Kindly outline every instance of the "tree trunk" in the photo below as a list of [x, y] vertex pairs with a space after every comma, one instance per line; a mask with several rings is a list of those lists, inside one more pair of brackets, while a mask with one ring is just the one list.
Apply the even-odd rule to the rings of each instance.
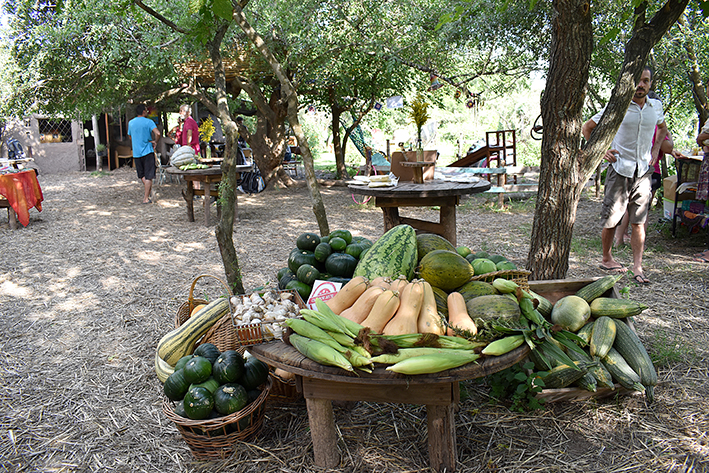
[[542, 105], [544, 129], [541, 154], [540, 183], [527, 265], [533, 279], [562, 279], [567, 275], [570, 246], [577, 205], [585, 183], [600, 163], [623, 119], [650, 51], [684, 10], [689, 0], [670, 0], [660, 9], [649, 23], [644, 23], [644, 2], [636, 13], [636, 28], [626, 46], [624, 62], [604, 114], [585, 145], [579, 150], [582, 106], [585, 98], [592, 45], [590, 5], [586, 0], [555, 0], [552, 24], [552, 37], [549, 72]]
[[242, 10], [248, 0], [243, 0], [241, 4], [235, 4], [233, 0], [234, 11], [233, 18], [237, 24], [270, 65], [281, 86], [281, 92], [287, 100], [289, 121], [292, 126], [302, 153], [307, 183], [310, 193], [313, 210], [321, 235], [329, 235], [329, 228], [324, 204], [315, 175], [313, 159], [307, 140], [298, 119], [298, 103], [297, 94], [291, 82], [286, 75], [281, 65], [265, 44], [264, 40], [248, 22]]
[[539, 181], [540, 182], [527, 267], [531, 270], [533, 279], [563, 279], [568, 269], [568, 260], [577, 206], [583, 185], [578, 169], [579, 139], [582, 124], [581, 117], [586, 91], [593, 41], [590, 8], [586, 0], [560, 0], [554, 2], [555, 13], [552, 22], [553, 29], [549, 72], [541, 105], [544, 128], [542, 143], [542, 156]]
[[709, 106], [707, 98], [707, 89], [703, 83], [697, 59], [693, 49], [690, 44], [687, 44], [686, 49], [691, 67], [688, 73], [689, 79], [692, 84], [693, 100], [699, 119], [699, 126], [697, 131], [700, 131], [704, 124], [709, 118]]
[[[245, 292], [238, 259], [233, 240], [233, 230], [236, 201], [237, 181], [235, 168], [238, 142], [238, 132], [236, 124], [232, 118], [228, 107], [225, 74], [220, 49], [228, 24], [219, 29], [215, 36], [208, 44], [211, 58], [214, 67], [215, 83], [215, 97], [217, 105], [217, 115], [220, 121], [225, 140], [225, 155], [221, 165], [222, 171], [222, 177], [219, 187], [219, 202], [221, 206], [221, 215], [215, 231], [223, 263], [228, 284], [235, 294], [241, 294]], [[209, 195], [205, 195], [204, 199], [209, 199]]]
[[340, 119], [343, 109], [334, 103], [334, 97], [331, 106], [331, 112], [332, 118], [331, 122], [333, 142], [333, 149], [335, 157], [337, 178], [340, 179], [347, 179], [349, 176], [346, 169], [345, 154], [344, 155], [345, 149], [342, 145], [340, 129]]

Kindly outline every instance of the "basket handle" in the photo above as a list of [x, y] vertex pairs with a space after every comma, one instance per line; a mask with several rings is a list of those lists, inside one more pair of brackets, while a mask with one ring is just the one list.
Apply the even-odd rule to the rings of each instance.
[[207, 274], [203, 274], [196, 277], [193, 281], [190, 288], [189, 293], [188, 299], [189, 307], [189, 313], [191, 313], [195, 307], [194, 300], [194, 290], [198, 281], [203, 278], [211, 277], [215, 279], [224, 286], [226, 290], [229, 297], [231, 297], [233, 294], [228, 284], [221, 279], [219, 277]]

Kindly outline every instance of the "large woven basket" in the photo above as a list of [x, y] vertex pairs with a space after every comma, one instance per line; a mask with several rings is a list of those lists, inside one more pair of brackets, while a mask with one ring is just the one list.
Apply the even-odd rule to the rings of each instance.
[[222, 459], [231, 456], [237, 443], [255, 437], [260, 431], [263, 424], [266, 401], [270, 393], [272, 382], [269, 377], [258, 398], [243, 409], [230, 415], [213, 419], [193, 420], [179, 416], [174, 411], [174, 404], [166, 398], [163, 399], [163, 411], [168, 418], [173, 421], [187, 443], [194, 456], [199, 459]]
[[297, 402], [304, 399], [303, 394], [297, 390], [296, 379], [287, 379], [280, 376], [273, 371], [270, 371], [270, 376], [273, 380], [272, 388], [268, 400], [269, 403], [278, 404], [285, 404]]
[[498, 271], [487, 273], [472, 277], [470, 281], [482, 281], [490, 283], [495, 279], [500, 278], [511, 280], [516, 283], [524, 290], [529, 290], [529, 276], [532, 272], [525, 270], [506, 270], [502, 271]]

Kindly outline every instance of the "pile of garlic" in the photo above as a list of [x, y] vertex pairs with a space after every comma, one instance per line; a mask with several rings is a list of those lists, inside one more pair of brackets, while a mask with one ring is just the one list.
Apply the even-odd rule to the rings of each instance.
[[233, 310], [233, 319], [237, 327], [255, 324], [260, 324], [264, 340], [282, 339], [285, 319], [297, 317], [300, 309], [297, 304], [293, 302], [294, 294], [289, 292], [278, 292], [274, 290], [268, 290], [261, 295], [255, 292], [250, 295], [232, 296], [230, 300]]

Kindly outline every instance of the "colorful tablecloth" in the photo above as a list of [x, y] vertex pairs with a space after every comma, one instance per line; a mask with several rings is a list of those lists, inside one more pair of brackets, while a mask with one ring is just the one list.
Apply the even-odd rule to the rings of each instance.
[[18, 219], [23, 226], [29, 225], [29, 210], [34, 207], [39, 211], [42, 211], [41, 203], [43, 200], [43, 195], [39, 184], [36, 177], [36, 173], [32, 170], [15, 173], [4, 174], [0, 175], [0, 195], [4, 196], [8, 201], [10, 205], [18, 215]]

